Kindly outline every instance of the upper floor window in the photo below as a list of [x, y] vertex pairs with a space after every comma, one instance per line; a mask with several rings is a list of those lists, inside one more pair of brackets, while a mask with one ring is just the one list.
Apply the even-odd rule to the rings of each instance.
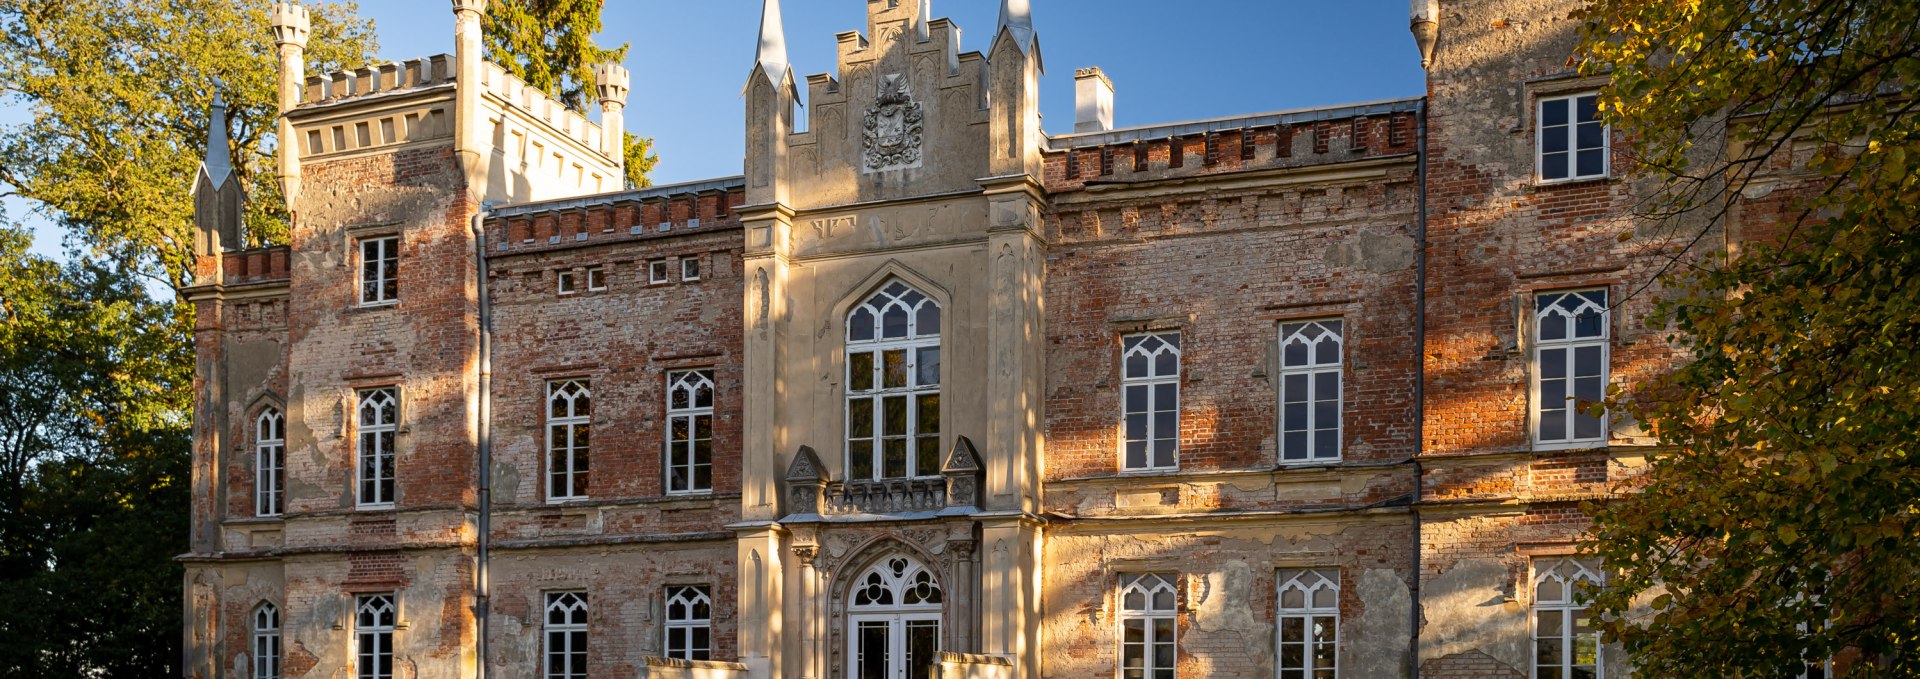
[[590, 267], [586, 270], [587, 283], [587, 289], [591, 291], [602, 291], [608, 289], [608, 283], [605, 268], [596, 266]]
[[665, 260], [654, 260], [648, 263], [649, 277], [649, 284], [655, 285], [669, 283], [669, 273], [668, 262]]
[[701, 262], [699, 258], [695, 257], [686, 257], [679, 260], [681, 267], [681, 280], [688, 282], [698, 281], [701, 277]]
[[1608, 145], [1609, 127], [1600, 118], [1596, 93], [1539, 99], [1537, 121], [1538, 167], [1541, 181], [1553, 181], [1606, 177], [1609, 171]]
[[1579, 598], [1583, 590], [1598, 586], [1602, 580], [1597, 570], [1580, 560], [1571, 558], [1537, 559], [1533, 564], [1533, 679], [1591, 679], [1600, 676], [1599, 633], [1593, 628], [1587, 607]]
[[397, 301], [397, 273], [399, 253], [399, 239], [396, 235], [383, 237], [360, 239], [359, 244], [361, 265], [359, 302], [363, 305], [383, 304]]
[[711, 660], [711, 599], [707, 586], [673, 586], [666, 590], [666, 610], [665, 643], [666, 657], [687, 660]]
[[1337, 571], [1298, 570], [1281, 572], [1278, 594], [1278, 644], [1280, 679], [1333, 679], [1337, 678], [1338, 660], [1339, 588]]
[[667, 457], [667, 492], [672, 493], [689, 493], [710, 491], [712, 487], [712, 457], [714, 390], [712, 370], [669, 371], [667, 412], [668, 424]]
[[277, 516], [283, 513], [284, 490], [285, 417], [276, 409], [267, 408], [258, 417], [256, 423], [256, 515], [264, 517]]
[[939, 472], [941, 350], [940, 346], [941, 306], [924, 294], [896, 281], [887, 285], [849, 313], [847, 343], [847, 447], [849, 478], [856, 480], [933, 476]]
[[1174, 679], [1176, 659], [1176, 575], [1155, 573], [1125, 574], [1120, 579], [1120, 676], [1124, 679]]
[[1124, 432], [1122, 468], [1129, 471], [1177, 468], [1179, 421], [1180, 334], [1176, 332], [1167, 332], [1123, 337], [1123, 420]]
[[585, 592], [551, 592], [546, 594], [545, 621], [545, 679], [587, 679], [588, 620], [588, 598]]
[[356, 679], [393, 679], [393, 637], [397, 619], [397, 611], [392, 593], [358, 596], [355, 612]]
[[1609, 318], [1606, 289], [1543, 293], [1536, 296], [1534, 314], [1533, 416], [1536, 445], [1552, 447], [1604, 442], [1606, 438], [1605, 416], [1590, 415], [1585, 406], [1603, 400], [1608, 379], [1609, 345]]
[[1343, 356], [1343, 323], [1340, 319], [1304, 322], [1284, 323], [1280, 327], [1281, 462], [1294, 463], [1337, 460], [1341, 457]]
[[271, 603], [262, 603], [255, 609], [253, 617], [253, 668], [252, 679], [281, 679], [281, 627], [277, 608]]
[[587, 382], [578, 380], [567, 380], [548, 383], [548, 500], [555, 501], [586, 498], [588, 491], [591, 418], [591, 397]]
[[395, 388], [380, 388], [361, 391], [359, 395], [356, 458], [357, 502], [362, 507], [390, 507], [395, 501], [395, 444], [399, 404]]
[[559, 271], [556, 276], [558, 294], [566, 295], [575, 293], [579, 290], [577, 273], [573, 271]]

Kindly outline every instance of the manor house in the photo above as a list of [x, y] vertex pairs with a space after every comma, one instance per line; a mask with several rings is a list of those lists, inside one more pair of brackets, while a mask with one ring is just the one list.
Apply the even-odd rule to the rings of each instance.
[[[1587, 409], [1607, 389], [1672, 365], [1669, 346], [1643, 323], [1653, 295], [1634, 294], [1664, 260], [1617, 236], [1632, 229], [1636, 185], [1620, 176], [1619, 140], [1596, 113], [1597, 81], [1572, 70], [1576, 0], [1414, 0], [1406, 56], [1427, 68], [1423, 96], [1124, 128], [1112, 125], [1116, 85], [1097, 67], [1078, 68], [1073, 134], [1044, 133], [1037, 105], [1046, 31], [1023, 0], [1000, 0], [999, 22], [973, 52], [927, 0], [862, 0], [867, 26], [840, 34], [834, 71], [800, 78], [790, 69], [779, 0], [765, 0], [757, 51], [740, 53], [746, 122], [740, 175], [623, 191], [621, 131], [631, 74], [615, 63], [596, 69], [597, 123], [482, 59], [481, 0], [452, 0], [457, 52], [329, 74], [305, 70], [309, 18], [300, 4], [277, 5], [270, 21], [279, 59], [278, 170], [292, 219], [289, 243], [246, 248], [222, 111], [197, 188], [194, 507], [185, 581], [187, 676], [196, 679], [567, 679], [630, 677], [758, 679], [1627, 677], [1627, 658], [1598, 639], [1572, 592], [1604, 572], [1577, 552], [1582, 505], [1642, 469], [1649, 443], [1630, 422]], [[1213, 15], [1138, 17], [1145, 41], [1182, 21], [1196, 38]], [[1254, 88], [1265, 64], [1183, 64], [1180, 68], [1245, 68]]]

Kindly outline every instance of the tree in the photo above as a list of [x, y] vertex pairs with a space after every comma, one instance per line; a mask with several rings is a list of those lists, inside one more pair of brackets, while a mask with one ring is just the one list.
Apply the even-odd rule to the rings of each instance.
[[[0, 182], [11, 195], [29, 199], [94, 253], [114, 258], [177, 289], [186, 284], [191, 260], [191, 177], [204, 153], [208, 112], [217, 81], [231, 106], [233, 162], [250, 195], [246, 223], [251, 240], [284, 242], [286, 214], [273, 164], [277, 56], [267, 31], [270, 0], [4, 0], [0, 12], [0, 96], [31, 111], [32, 120], [0, 130]], [[307, 52], [310, 68], [331, 70], [368, 64], [375, 50], [370, 22], [357, 18], [354, 2], [321, 0], [307, 3], [314, 29]]]
[[1641, 676], [1792, 677], [1831, 657], [1853, 666], [1853, 676], [1920, 677], [1920, 383], [1920, 123], [1911, 89], [1920, 79], [1920, 1], [1898, 0], [1595, 0], [1583, 9], [1582, 72], [1611, 75], [1601, 106], [1631, 147], [1634, 174], [1658, 188], [1643, 204], [1646, 223], [1682, 224], [1695, 242], [1732, 231], [1730, 252], [1699, 262], [1676, 257], [1659, 282], [1664, 293], [1653, 327], [1664, 328], [1690, 361], [1613, 398], [1664, 445], [1633, 492], [1597, 506], [1590, 546], [1615, 572], [1593, 602], [1604, 630], [1627, 646]]
[[171, 559], [187, 543], [189, 458], [188, 419], [192, 358], [187, 338], [192, 328], [172, 303], [150, 299], [139, 279], [108, 262], [79, 257], [65, 266], [27, 252], [30, 239], [23, 230], [0, 227], [0, 677], [92, 676], [145, 677], [179, 673], [181, 567]]
[[[584, 112], [595, 102], [592, 67], [602, 63], [623, 61], [630, 45], [624, 44], [614, 49], [603, 49], [592, 38], [601, 29], [604, 0], [492, 0], [482, 21], [487, 58], [535, 88], [548, 92], [572, 109]], [[652, 185], [648, 175], [659, 159], [652, 152], [652, 139], [624, 133], [625, 184], [633, 189]]]

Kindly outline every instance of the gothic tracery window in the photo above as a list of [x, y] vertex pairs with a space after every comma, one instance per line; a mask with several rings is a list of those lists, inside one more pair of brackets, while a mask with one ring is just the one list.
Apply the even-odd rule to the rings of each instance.
[[285, 418], [278, 409], [267, 408], [257, 417], [255, 442], [256, 446], [256, 515], [263, 517], [279, 516], [284, 510]]
[[1584, 560], [1569, 558], [1535, 560], [1534, 565], [1532, 608], [1533, 621], [1534, 679], [1593, 679], [1600, 676], [1599, 633], [1592, 627], [1588, 606], [1579, 598], [1582, 590], [1599, 585], [1602, 580], [1597, 570]]
[[1605, 289], [1541, 293], [1535, 300], [1533, 385], [1534, 397], [1534, 439], [1537, 446], [1562, 447], [1606, 442], [1606, 418], [1588, 413], [1586, 406], [1603, 400], [1608, 379], [1609, 328], [1608, 297]]
[[938, 474], [940, 449], [941, 308], [933, 299], [897, 280], [886, 285], [849, 313], [847, 339], [847, 383], [846, 432], [849, 479], [857, 480], [927, 477]]

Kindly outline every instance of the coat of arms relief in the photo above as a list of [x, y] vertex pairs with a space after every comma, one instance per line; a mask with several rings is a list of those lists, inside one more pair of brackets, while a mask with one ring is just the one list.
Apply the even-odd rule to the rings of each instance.
[[864, 121], [865, 171], [872, 172], [920, 166], [922, 158], [923, 114], [922, 105], [914, 100], [905, 74], [888, 74], [881, 79], [875, 103], [867, 109]]

